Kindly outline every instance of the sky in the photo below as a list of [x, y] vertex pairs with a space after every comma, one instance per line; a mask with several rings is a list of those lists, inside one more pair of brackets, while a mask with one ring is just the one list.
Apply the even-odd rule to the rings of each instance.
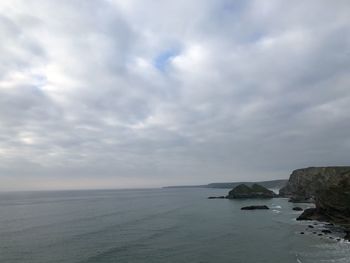
[[0, 0], [0, 190], [84, 189], [158, 187], [167, 185], [200, 184], [215, 182], [252, 181], [287, 178], [293, 169], [311, 166], [349, 165], [350, 149], [350, 8], [348, 0], [297, 0], [293, 1], [269, 0], [100, 0], [96, 1], [70, 0]]

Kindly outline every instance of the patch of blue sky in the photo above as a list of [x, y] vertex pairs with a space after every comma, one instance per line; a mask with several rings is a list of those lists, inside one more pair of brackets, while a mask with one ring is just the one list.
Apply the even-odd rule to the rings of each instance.
[[165, 50], [157, 55], [154, 59], [153, 61], [153, 65], [160, 71], [164, 72], [167, 68], [171, 59], [175, 57], [180, 54], [180, 49], [178, 48], [172, 48]]

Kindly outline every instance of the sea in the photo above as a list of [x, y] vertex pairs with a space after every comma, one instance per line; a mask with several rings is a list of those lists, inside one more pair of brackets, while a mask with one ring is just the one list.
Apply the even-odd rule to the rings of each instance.
[[[267, 200], [245, 200], [207, 199], [208, 196], [227, 194], [228, 189], [182, 188], [164, 189], [104, 190], [29, 192], [16, 192], [0, 193], [0, 263], [98, 263], [169, 262], [180, 263], [197, 262], [268, 263], [289, 263], [350, 262], [350, 244], [343, 240], [337, 241], [336, 238], [341, 238], [342, 233], [335, 230], [330, 234], [319, 236], [327, 226], [316, 222], [300, 222], [295, 220], [300, 213], [292, 210], [293, 205], [287, 199], [279, 198]], [[241, 211], [240, 208], [249, 205], [268, 205], [270, 210]]]

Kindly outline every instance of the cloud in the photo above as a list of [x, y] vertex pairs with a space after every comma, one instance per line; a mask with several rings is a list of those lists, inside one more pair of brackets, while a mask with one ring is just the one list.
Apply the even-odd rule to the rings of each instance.
[[313, 165], [346, 165], [350, 144], [349, 128], [350, 77], [349, 8], [346, 0], [333, 3], [327, 1], [217, 1], [133, 1], [105, 0], [89, 2], [76, 1], [12, 0], [0, 3], [0, 55], [2, 59], [0, 66], [0, 176], [3, 189], [20, 189], [134, 187], [278, 178], [286, 178], [292, 169]]

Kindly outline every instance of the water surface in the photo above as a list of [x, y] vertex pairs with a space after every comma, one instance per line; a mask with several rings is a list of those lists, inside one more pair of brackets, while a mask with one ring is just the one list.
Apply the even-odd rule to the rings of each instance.
[[[285, 199], [235, 201], [218, 199], [208, 200], [209, 195], [224, 195], [228, 190], [214, 189], [149, 189], [145, 190], [106, 190], [84, 191], [34, 192], [0, 193], [0, 262], [26, 262], [30, 263], [65, 262], [73, 263], [104, 262], [214, 262], [257, 263], [261, 262], [282, 263], [303, 262], [307, 263], [320, 262], [350, 262], [350, 245], [344, 242], [337, 242], [324, 236], [320, 237], [312, 233], [322, 226], [317, 225], [315, 230], [306, 230], [308, 222], [298, 222], [294, 220], [298, 213], [292, 210], [292, 204]], [[256, 211], [241, 211], [240, 207], [252, 204], [266, 204], [273, 209]], [[299, 233], [305, 231], [304, 236]]]

